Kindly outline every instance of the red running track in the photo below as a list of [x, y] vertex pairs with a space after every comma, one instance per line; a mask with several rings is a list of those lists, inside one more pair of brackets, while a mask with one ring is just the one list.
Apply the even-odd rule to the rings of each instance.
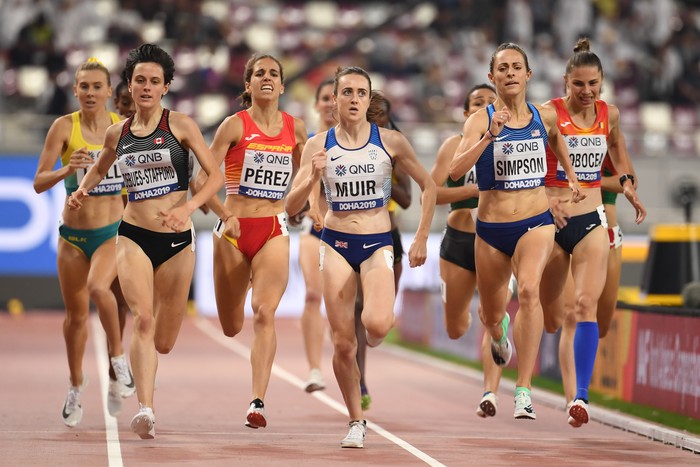
[[116, 419], [105, 414], [106, 354], [97, 318], [93, 313], [84, 368], [90, 383], [82, 398], [84, 417], [76, 428], [66, 428], [59, 417], [69, 381], [61, 332], [63, 313], [32, 311], [17, 319], [0, 313], [0, 466], [177, 466], [275, 465], [324, 466], [355, 464], [378, 465], [607, 465], [699, 465], [700, 456], [593, 421], [579, 430], [569, 428], [563, 408], [538, 403], [535, 391], [536, 422], [512, 419], [512, 391], [502, 391], [497, 417], [484, 420], [474, 414], [482, 389], [472, 370], [458, 369], [384, 345], [368, 352], [367, 381], [374, 403], [366, 415], [370, 421], [364, 449], [341, 449], [339, 443], [347, 432], [347, 419], [331, 366], [332, 345], [325, 342], [323, 367], [328, 389], [309, 395], [302, 390], [307, 370], [299, 324], [295, 319], [277, 319], [278, 352], [266, 400], [267, 429], [251, 430], [243, 425], [250, 394], [249, 348], [252, 336], [251, 319], [235, 339], [224, 338], [215, 318], [187, 317], [173, 353], [159, 357], [158, 386], [155, 397], [156, 439], [141, 440], [129, 430], [129, 421], [138, 408], [135, 396], [125, 401], [122, 413]]

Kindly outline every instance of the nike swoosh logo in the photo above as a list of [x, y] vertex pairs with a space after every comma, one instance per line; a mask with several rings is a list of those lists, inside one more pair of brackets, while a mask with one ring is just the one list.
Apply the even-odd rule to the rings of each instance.
[[66, 410], [66, 406], [65, 403], [62, 411], [62, 415], [64, 419], [68, 418], [71, 414], [67, 413]]
[[127, 144], [123, 145], [123, 150], [125, 150], [129, 147], [135, 143], [129, 143], [131, 144]]
[[245, 141], [250, 141], [255, 138], [261, 135], [257, 134], [254, 133], [249, 136], [243, 139], [247, 140]]
[[186, 243], [186, 241], [185, 241], [178, 243], [172, 242], [171, 245], [172, 248], [175, 248]]
[[542, 223], [539, 224], [535, 226], [528, 227], [528, 231], [530, 231], [542, 226], [544, 224]]
[[378, 243], [374, 243], [367, 245], [368, 244], [363, 244], [363, 249], [368, 249], [381, 244], [381, 242], [376, 242]]
[[565, 127], [571, 124], [571, 122], [564, 122], [560, 123], [560, 125], [561, 127]]
[[330, 160], [333, 161], [337, 160], [338, 159], [339, 159], [345, 155], [338, 155], [340, 156], [336, 156], [334, 157], [332, 156]]

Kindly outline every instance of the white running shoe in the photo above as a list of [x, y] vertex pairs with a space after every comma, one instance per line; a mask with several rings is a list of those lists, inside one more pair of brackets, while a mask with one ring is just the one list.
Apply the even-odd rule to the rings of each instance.
[[305, 386], [305, 391], [309, 393], [316, 391], [325, 389], [326, 385], [320, 369], [316, 368], [311, 370]]
[[65, 425], [69, 427], [74, 427], [81, 421], [83, 413], [80, 399], [81, 395], [88, 383], [88, 381], [85, 376], [82, 385], [78, 387], [70, 386], [62, 411], [62, 418]]
[[107, 405], [109, 414], [115, 417], [121, 412], [122, 406], [122, 401], [121, 386], [119, 382], [110, 378], [109, 380], [108, 391]]
[[526, 392], [521, 392], [517, 394], [516, 393], [514, 403], [515, 403], [514, 418], [517, 419], [528, 419], [535, 420], [536, 416], [531, 400], [531, 396]]
[[142, 439], [153, 439], [155, 436], [155, 417], [152, 408], [141, 405], [138, 413], [132, 418], [130, 426], [132, 431], [138, 435]]
[[499, 343], [491, 339], [491, 352], [495, 363], [500, 366], [506, 366], [511, 360], [513, 351], [512, 346], [507, 336], [508, 327], [510, 319], [509, 314], [506, 312], [501, 324], [503, 330], [503, 338]]
[[588, 405], [583, 399], [577, 399], [567, 405], [568, 410], [567, 411], [569, 415], [568, 420], [569, 425], [575, 428], [579, 428], [584, 424], [588, 423], [589, 419], [589, 409]]
[[266, 427], [267, 422], [266, 422], [264, 406], [258, 407], [256, 406], [255, 402], [251, 402], [248, 410], [247, 410], [245, 426], [255, 429], [260, 428]]
[[483, 418], [496, 416], [497, 406], [497, 396], [493, 392], [489, 391], [484, 394], [476, 411], [477, 415]]
[[133, 395], [136, 389], [132, 374], [129, 368], [125, 355], [123, 353], [122, 355], [109, 358], [116, 376], [117, 381], [120, 385], [119, 389], [122, 399]]
[[341, 447], [346, 448], [362, 448], [363, 446], [366, 435], [366, 421], [352, 420], [354, 421], [349, 422], [349, 430], [348, 434], [341, 442]]

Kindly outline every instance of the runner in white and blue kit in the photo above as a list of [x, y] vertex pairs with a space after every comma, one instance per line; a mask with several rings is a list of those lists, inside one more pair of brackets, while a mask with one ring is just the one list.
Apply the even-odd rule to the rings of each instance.
[[[356, 359], [357, 342], [355, 332], [355, 298], [359, 280], [363, 291], [363, 309], [361, 320], [367, 331], [368, 345], [377, 346], [393, 326], [394, 287], [391, 224], [387, 207], [391, 193], [391, 175], [393, 163], [400, 162], [403, 169], [422, 189], [421, 219], [408, 255], [411, 268], [424, 264], [427, 253], [427, 241], [435, 205], [436, 187], [429, 174], [420, 164], [409, 142], [400, 132], [378, 127], [367, 120], [371, 91], [371, 80], [366, 71], [358, 67], [339, 68], [335, 78], [334, 97], [337, 104], [339, 125], [309, 139], [303, 151], [301, 167], [286, 201], [286, 210], [291, 216], [301, 211], [308, 198], [311, 208], [308, 214], [318, 226], [323, 225], [320, 265], [323, 278], [323, 294], [334, 343], [333, 367], [350, 417], [348, 434], [341, 442], [341, 447], [362, 448], [367, 427], [361, 406], [360, 375]], [[318, 182], [322, 177], [329, 210], [322, 219], [318, 208]]]

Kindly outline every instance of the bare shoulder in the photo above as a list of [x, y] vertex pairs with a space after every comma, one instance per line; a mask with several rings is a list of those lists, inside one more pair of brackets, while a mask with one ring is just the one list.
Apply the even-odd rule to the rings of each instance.
[[[545, 124], [550, 125], [548, 126], [556, 125], [557, 117], [557, 113], [554, 107], [551, 103], [551, 101], [547, 101], [547, 103], [543, 104], [535, 104], [535, 108], [537, 109], [540, 114], [541, 118]], [[550, 105], [544, 105], [548, 103]]]
[[328, 131], [323, 131], [325, 132], [318, 133], [309, 138], [306, 144], [305, 149], [312, 150], [315, 152], [322, 149], [325, 143], [326, 138]]
[[609, 121], [614, 122], [615, 122], [619, 121], [620, 117], [620, 113], [619, 108], [615, 105], [607, 103], [608, 111], [608, 117]]

